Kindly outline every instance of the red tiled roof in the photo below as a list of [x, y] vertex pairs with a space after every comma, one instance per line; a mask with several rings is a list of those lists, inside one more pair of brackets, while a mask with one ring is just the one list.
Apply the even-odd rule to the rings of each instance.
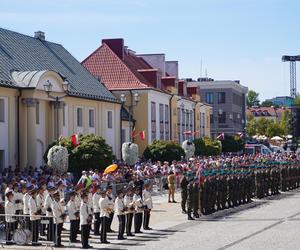
[[285, 108], [280, 108], [282, 107], [277, 108], [271, 107], [248, 107], [247, 110], [247, 114], [254, 114], [254, 116], [263, 117], [281, 117], [283, 112], [287, 110], [290, 111], [289, 109]]
[[137, 72], [137, 69], [147, 69], [152, 68], [142, 58], [138, 58], [137, 56], [125, 53], [123, 61], [109, 48], [109, 46], [104, 43], [96, 50], [82, 62], [83, 66], [87, 68], [95, 77], [99, 76], [101, 77], [101, 81], [109, 90], [126, 89], [140, 89], [151, 88], [150, 84], [141, 74]]

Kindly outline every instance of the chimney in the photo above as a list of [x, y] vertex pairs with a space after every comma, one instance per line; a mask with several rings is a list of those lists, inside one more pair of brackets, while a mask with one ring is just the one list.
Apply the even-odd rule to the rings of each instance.
[[42, 31], [36, 31], [34, 34], [34, 38], [44, 41], [45, 41], [45, 33]]
[[122, 38], [118, 38], [116, 39], [104, 39], [102, 40], [102, 44], [104, 43], [109, 46], [112, 51], [122, 60], [124, 59], [124, 40]]

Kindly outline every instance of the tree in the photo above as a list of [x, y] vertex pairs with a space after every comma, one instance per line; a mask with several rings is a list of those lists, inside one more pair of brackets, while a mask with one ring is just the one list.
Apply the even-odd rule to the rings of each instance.
[[269, 107], [274, 106], [272, 101], [268, 100], [266, 100], [262, 102], [261, 105], [263, 107]]
[[247, 106], [250, 107], [257, 105], [259, 105], [259, 101], [260, 103], [258, 96], [259, 98], [259, 93], [256, 92], [252, 90], [249, 90], [248, 94], [247, 95]]
[[294, 105], [300, 105], [300, 95], [298, 92], [294, 100]]
[[146, 160], [159, 161], [166, 161], [171, 162], [174, 160], [181, 160], [182, 157], [185, 157], [185, 153], [181, 146], [177, 143], [173, 141], [154, 140], [150, 145], [148, 145], [143, 154], [143, 156]]
[[281, 128], [282, 128], [284, 136], [285, 135], [287, 135], [292, 133], [291, 114], [292, 113], [288, 110], [285, 110], [282, 115], [280, 123]]
[[218, 141], [207, 137], [203, 138], [198, 138], [194, 140], [195, 148], [195, 155], [198, 156], [206, 156], [219, 155], [221, 152], [221, 146]]
[[244, 149], [244, 142], [241, 138], [237, 136], [225, 135], [224, 139], [221, 141], [222, 145], [222, 152], [226, 153], [227, 152], [236, 152], [240, 151]]
[[281, 126], [280, 127], [280, 123], [276, 123], [272, 121], [268, 126], [266, 130], [265, 135], [269, 138], [271, 138], [275, 136], [281, 136], [285, 133], [284, 132]]
[[[69, 166], [68, 171], [72, 172], [76, 174], [80, 174], [84, 170], [94, 169], [96, 168], [100, 170], [104, 170], [107, 166], [111, 164], [115, 157], [113, 154], [112, 148], [106, 144], [105, 140], [101, 137], [97, 136], [93, 134], [86, 135], [79, 135], [79, 145], [73, 149], [71, 138], [64, 138], [51, 144], [52, 145], [59, 145], [63, 146], [68, 149], [69, 157]], [[49, 146], [47, 151], [45, 153], [44, 158], [48, 154], [48, 150], [52, 147]]]

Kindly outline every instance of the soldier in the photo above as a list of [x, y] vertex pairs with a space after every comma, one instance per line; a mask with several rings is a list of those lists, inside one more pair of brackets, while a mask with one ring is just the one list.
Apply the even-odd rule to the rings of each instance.
[[53, 204], [54, 198], [53, 200], [53, 195], [55, 192], [56, 188], [51, 186], [49, 187], [48, 188], [48, 194], [46, 195], [44, 204], [44, 208], [46, 211], [46, 215], [48, 218], [49, 224], [48, 222], [47, 233], [47, 241], [53, 241], [53, 238], [55, 233], [55, 229], [53, 221], [53, 214], [51, 206], [52, 202]]
[[28, 188], [27, 186], [27, 192], [24, 194], [23, 199], [23, 205], [24, 203], [23, 209], [23, 213], [26, 217], [25, 216], [26, 224], [26, 228], [30, 230], [31, 229], [31, 225], [29, 215], [29, 209], [28, 205], [30, 197], [31, 197], [30, 195], [30, 191], [34, 188], [33, 186], [29, 186]]
[[124, 235], [126, 218], [125, 219], [125, 214], [126, 208], [124, 204], [124, 194], [122, 190], [119, 190], [117, 194], [117, 197], [115, 201], [115, 212], [118, 218], [119, 222], [118, 239], [118, 240], [122, 240], [127, 239], [122, 235]]
[[55, 234], [54, 239], [55, 247], [63, 247], [63, 245], [61, 243], [61, 235], [64, 221], [66, 217], [63, 207], [61, 203], [61, 197], [59, 192], [55, 192], [57, 193], [54, 193], [53, 198], [54, 199], [51, 205], [52, 210], [54, 219], [55, 230]]
[[101, 226], [101, 243], [105, 244], [109, 244], [110, 242], [107, 241], [107, 231], [109, 223], [110, 216], [109, 215], [111, 211], [111, 206], [110, 201], [108, 198], [105, 190], [102, 190], [101, 193], [101, 197], [99, 201], [100, 210]]
[[[41, 185], [38, 190], [38, 193], [36, 198], [36, 202], [38, 209], [39, 210], [41, 211], [41, 215], [44, 216], [45, 216], [46, 212], [44, 208], [44, 204], [45, 200], [44, 191], [45, 191], [43, 185]], [[40, 224], [40, 234], [41, 236], [45, 236], [45, 224], [43, 223], [44, 224]], [[44, 219], [45, 218], [41, 219], [44, 220]]]
[[142, 199], [140, 195], [140, 193], [139, 189], [135, 189], [135, 193], [133, 196], [133, 201], [135, 209], [134, 220], [134, 224], [135, 234], [143, 233], [141, 231], [141, 229], [143, 219], [143, 215], [144, 207]]
[[200, 217], [199, 214], [199, 209], [200, 195], [200, 191], [198, 179], [197, 177], [194, 178], [193, 191], [193, 214], [195, 218], [199, 218]]
[[206, 173], [202, 173], [203, 178], [204, 177], [202, 186], [200, 198], [201, 198], [201, 213], [203, 214], [207, 214], [207, 207], [208, 201], [207, 199], [208, 195], [207, 197], [208, 184], [208, 180], [206, 176]]
[[114, 212], [114, 206], [115, 198], [112, 191], [112, 186], [108, 186], [107, 189], [107, 197], [109, 201], [111, 212], [110, 214], [109, 212], [108, 228], [107, 232], [114, 232], [111, 228], [112, 220], [113, 222]]
[[[9, 215], [5, 216], [6, 226], [6, 245], [11, 245], [13, 244], [12, 240], [12, 236], [14, 231], [17, 227], [16, 220], [13, 216], [7, 216]], [[13, 215], [16, 214], [16, 209], [14, 203], [14, 195], [12, 191], [8, 191], [6, 194], [5, 209], [5, 214]]]
[[127, 236], [134, 236], [131, 232], [133, 216], [134, 214], [134, 210], [133, 193], [133, 188], [128, 188], [127, 193], [124, 198], [124, 204], [126, 208], [126, 213], [125, 211], [126, 217], [126, 232]]
[[144, 216], [143, 225], [144, 230], [152, 230], [152, 229], [149, 225], [151, 213], [152, 207], [153, 209], [153, 204], [151, 195], [150, 190], [151, 187], [149, 183], [147, 183], [144, 185], [144, 189], [142, 195], [143, 202], [145, 206], [144, 212]]
[[193, 187], [194, 181], [192, 180], [191, 179], [187, 187], [187, 212], [188, 220], [194, 220], [193, 216], [192, 218], [192, 213], [194, 201], [194, 185]]
[[100, 186], [98, 186], [96, 187], [96, 191], [93, 195], [92, 200], [93, 207], [94, 219], [94, 234], [95, 236], [99, 236], [100, 234], [100, 226], [101, 222], [100, 217], [100, 212], [99, 201], [101, 196], [100, 193]]
[[42, 213], [41, 212], [38, 208], [36, 203], [37, 189], [32, 189], [30, 192], [30, 197], [28, 203], [28, 207], [30, 216], [30, 220], [32, 235], [32, 245], [35, 246], [39, 246], [42, 244], [38, 243], [39, 229], [39, 221], [40, 217], [38, 216]]
[[88, 204], [88, 195], [85, 193], [81, 195], [81, 197], [82, 201], [80, 207], [80, 218], [81, 232], [81, 236], [82, 248], [84, 249], [93, 248], [93, 247], [89, 245], [89, 240], [90, 230], [92, 222], [92, 215], [90, 212], [90, 208]]
[[187, 195], [187, 191], [188, 181], [186, 177], [186, 174], [183, 174], [183, 175], [180, 182], [181, 188], [181, 205], [182, 213], [185, 214], [187, 213], [186, 209]]
[[71, 192], [69, 195], [70, 200], [68, 201], [67, 206], [68, 213], [70, 222], [70, 242], [72, 243], [76, 243], [78, 242], [77, 237], [78, 231], [79, 233], [80, 219], [79, 221], [80, 215], [80, 207], [76, 204], [75, 199], [76, 194], [75, 192]]

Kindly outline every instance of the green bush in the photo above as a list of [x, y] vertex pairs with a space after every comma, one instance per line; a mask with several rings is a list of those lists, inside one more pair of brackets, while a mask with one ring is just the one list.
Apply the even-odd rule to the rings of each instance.
[[151, 159], [153, 161], [166, 161], [171, 162], [174, 160], [181, 160], [182, 157], [185, 157], [185, 153], [181, 146], [177, 143], [173, 141], [167, 141], [155, 140], [151, 143], [153, 144], [148, 145], [143, 154], [143, 157], [147, 160]]
[[244, 142], [239, 136], [235, 136], [225, 135], [224, 139], [221, 141], [222, 145], [222, 152], [226, 153], [227, 152], [236, 152], [240, 151], [244, 149]]
[[80, 173], [84, 170], [94, 169], [96, 168], [100, 170], [104, 170], [107, 166], [111, 164], [115, 157], [110, 146], [106, 144], [105, 140], [101, 137], [97, 136], [93, 134], [86, 135], [79, 135], [79, 145], [75, 148], [73, 148], [71, 138], [63, 138], [59, 141], [53, 142], [55, 143], [50, 144], [47, 150], [44, 155], [45, 160], [47, 163], [47, 158], [48, 150], [54, 145], [61, 145], [67, 148], [69, 155], [69, 167], [68, 171], [75, 173]]
[[217, 155], [221, 153], [221, 147], [219, 142], [210, 138], [198, 138], [194, 140], [195, 148], [195, 155], [198, 156], [208, 156]]

